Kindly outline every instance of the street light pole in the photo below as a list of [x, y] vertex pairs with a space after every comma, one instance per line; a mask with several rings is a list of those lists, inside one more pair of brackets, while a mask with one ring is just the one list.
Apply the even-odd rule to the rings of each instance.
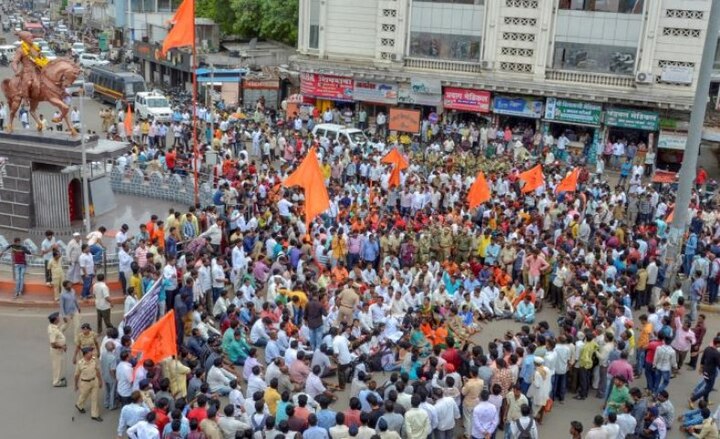
[[87, 170], [86, 131], [85, 132], [84, 105], [84, 100], [90, 90], [91, 97], [95, 87], [90, 83], [83, 83], [83, 92], [80, 98], [80, 125], [79, 129], [81, 138], [82, 182], [83, 197], [84, 213], [83, 220], [85, 224], [85, 229], [86, 233], [90, 233], [91, 229], [91, 221], [89, 197], [89, 174]]
[[688, 220], [690, 202], [695, 180], [702, 132], [705, 116], [711, 77], [720, 25], [720, 0], [712, 0], [700, 66], [689, 126], [686, 146], [683, 157], [683, 162], [679, 174], [679, 183], [674, 210], [674, 217], [668, 232], [668, 243], [665, 261], [668, 268], [668, 279], [670, 288], [674, 286], [673, 282], [682, 265], [679, 256], [681, 252], [682, 242]]

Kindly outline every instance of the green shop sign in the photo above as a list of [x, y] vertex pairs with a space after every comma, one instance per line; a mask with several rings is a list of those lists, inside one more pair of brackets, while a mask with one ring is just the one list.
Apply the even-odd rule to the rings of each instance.
[[605, 125], [610, 126], [650, 131], [657, 131], [659, 128], [660, 118], [658, 113], [646, 111], [627, 109], [608, 109], [605, 113]]
[[588, 102], [575, 101], [553, 98], [547, 98], [545, 109], [545, 119], [554, 121], [596, 126], [600, 125], [602, 113], [602, 105]]

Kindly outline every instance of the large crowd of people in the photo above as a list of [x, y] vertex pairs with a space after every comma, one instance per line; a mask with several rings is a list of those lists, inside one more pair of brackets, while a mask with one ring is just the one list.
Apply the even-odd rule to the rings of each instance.
[[[103, 251], [95, 233], [91, 246], [77, 237], [68, 280], [59, 287], [60, 311], [49, 316], [54, 386], [64, 386], [65, 328], [74, 324], [76, 407], [83, 414], [90, 398], [92, 419], [102, 421], [99, 404], [102, 393], [104, 410], [121, 409], [117, 437], [144, 438], [408, 438], [539, 438], [545, 419], [569, 399], [598, 398], [593, 423], [572, 421], [569, 432], [573, 438], [665, 438], [674, 430], [704, 438], [718, 438], [718, 412], [712, 413], [708, 401], [720, 364], [720, 337], [707, 334], [698, 302], [716, 302], [720, 271], [720, 231], [714, 209], [694, 193], [689, 230], [682, 254], [681, 282], [670, 282], [666, 261], [668, 221], [674, 201], [673, 192], [649, 184], [641, 159], [628, 169], [629, 178], [612, 185], [610, 177], [582, 167], [575, 192], [554, 191], [569, 170], [568, 155], [531, 134], [516, 141], [497, 134], [503, 131], [468, 123], [423, 123], [423, 135], [404, 142], [396, 136], [373, 138], [373, 143], [352, 150], [339, 139], [312, 138], [311, 122], [296, 115], [283, 120], [260, 113], [243, 121], [221, 116], [203, 144], [221, 157], [211, 173], [215, 190], [211, 204], [153, 216], [137, 228], [123, 226], [111, 245], [117, 246], [126, 314], [159, 281], [159, 316], [173, 309], [177, 323], [178, 356], [156, 363], [133, 355], [132, 328], [110, 326], [107, 285], [92, 272], [91, 256]], [[303, 215], [304, 192], [281, 184], [312, 146], [317, 149], [331, 207], [307, 224]], [[124, 168], [155, 166], [166, 172], [183, 172], [181, 156], [192, 154], [186, 139], [162, 141], [139, 130], [134, 150], [122, 159]], [[98, 332], [80, 326], [73, 282], [83, 281], [83, 297], [98, 297]], [[691, 395], [670, 395], [666, 386], [685, 367], [704, 372]], [[465, 196], [480, 169], [486, 174], [493, 197], [475, 209], [469, 209]], [[392, 168], [380, 160], [395, 147], [410, 163], [397, 186], [390, 179]], [[533, 191], [524, 191], [520, 172], [542, 162], [545, 183]], [[688, 396], [690, 410], [674, 406]], [[506, 318], [507, 332], [496, 330]]]

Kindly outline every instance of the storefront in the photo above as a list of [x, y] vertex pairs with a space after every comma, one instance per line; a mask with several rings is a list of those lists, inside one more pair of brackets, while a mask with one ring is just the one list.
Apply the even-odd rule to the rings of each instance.
[[440, 80], [430, 79], [411, 79], [410, 83], [400, 84], [398, 88], [398, 103], [401, 107], [408, 108], [413, 108], [421, 110], [423, 118], [427, 118], [432, 113], [436, 113], [442, 106], [442, 86]]
[[570, 140], [568, 153], [578, 156], [586, 156], [589, 164], [594, 164], [598, 146], [602, 137], [600, 127], [602, 116], [602, 106], [593, 102], [574, 101], [547, 97], [544, 112], [544, 133], [550, 133], [556, 141], [563, 134]]
[[354, 85], [354, 80], [350, 77], [318, 74], [316, 73], [301, 73], [300, 78], [300, 92], [306, 98], [308, 102], [313, 102], [316, 108], [321, 112], [325, 111], [326, 109], [336, 107], [341, 109], [354, 106], [354, 99], [353, 95]]
[[484, 116], [490, 114], [491, 93], [489, 91], [451, 87], [445, 87], [443, 90], [443, 106], [446, 111], [446, 122], [474, 122], [483, 125], [488, 121], [488, 117]]
[[539, 99], [535, 99], [527, 97], [519, 97], [496, 95], [493, 98], [492, 112], [494, 113], [493, 124], [500, 127], [510, 127], [514, 137], [521, 138], [527, 129], [536, 132], [540, 127], [540, 119], [543, 114], [543, 110], [544, 102]]
[[358, 110], [361, 108], [365, 110], [368, 116], [368, 122], [373, 126], [375, 118], [380, 111], [387, 115], [391, 106], [397, 105], [398, 101], [398, 85], [395, 83], [384, 83], [368, 81], [355, 80], [354, 85], [353, 96], [358, 105]]
[[605, 111], [605, 117], [604, 122], [607, 128], [606, 140], [613, 142], [621, 140], [627, 145], [634, 144], [637, 148], [636, 159], [644, 162], [645, 154], [649, 148], [654, 148], [659, 128], [659, 122], [660, 118], [658, 113], [649, 111], [635, 109], [621, 108], [610, 108]]
[[279, 91], [279, 81], [277, 78], [271, 79], [256, 79], [244, 77], [242, 83], [243, 101], [246, 106], [251, 105], [255, 105], [262, 98], [264, 101], [266, 109], [278, 109]]
[[656, 164], [658, 169], [678, 172], [681, 166], [687, 141], [687, 132], [679, 132], [663, 130], [659, 132], [657, 144], [657, 153]]
[[140, 72], [150, 87], [151, 83], [157, 86], [164, 85], [171, 87], [182, 87], [186, 89], [190, 89], [192, 83], [191, 54], [183, 51], [172, 49], [163, 57], [161, 53], [161, 46], [157, 44], [153, 44], [142, 42], [135, 42], [134, 53], [138, 59], [140, 64]]

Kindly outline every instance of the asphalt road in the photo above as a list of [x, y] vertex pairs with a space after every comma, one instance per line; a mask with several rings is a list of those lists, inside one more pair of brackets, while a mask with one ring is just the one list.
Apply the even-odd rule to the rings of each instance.
[[[58, 439], [93, 438], [114, 438], [117, 426], [119, 411], [102, 413], [104, 423], [91, 422], [88, 414], [81, 415], [73, 407], [76, 395], [71, 386], [64, 388], [52, 388], [50, 380], [51, 371], [48, 343], [46, 331], [49, 310], [0, 309], [0, 327], [2, 354], [0, 361], [0, 387], [3, 391], [3, 397], [0, 403], [0, 423], [3, 427], [2, 437], [9, 439], [51, 437]], [[569, 397], [564, 405], [556, 404], [553, 412], [546, 416], [544, 424], [540, 428], [540, 438], [559, 438], [568, 437], [569, 423], [573, 420], [579, 420], [586, 426], [590, 426], [594, 415], [601, 413], [601, 401], [592, 397], [584, 401], [576, 401]], [[698, 377], [696, 372], [684, 370], [679, 376], [671, 381], [669, 391], [678, 415], [683, 412], [691, 388], [696, 384]], [[518, 324], [508, 321], [490, 323], [475, 339], [485, 347], [489, 341], [504, 334], [508, 329], [517, 330]], [[720, 329], [718, 318], [708, 318], [708, 338]], [[545, 310], [538, 316], [550, 322], [555, 322], [553, 310]], [[339, 395], [340, 399], [334, 406], [344, 410], [347, 406], [347, 393]], [[95, 326], [95, 316], [86, 312], [83, 319]], [[72, 384], [72, 364], [68, 360], [67, 381]], [[382, 373], [375, 373], [373, 379], [382, 383], [385, 379]], [[680, 434], [674, 428], [667, 438], [680, 438]], [[120, 316], [114, 313], [112, 322], [117, 322]], [[72, 352], [74, 345], [70, 341], [68, 352]]]

